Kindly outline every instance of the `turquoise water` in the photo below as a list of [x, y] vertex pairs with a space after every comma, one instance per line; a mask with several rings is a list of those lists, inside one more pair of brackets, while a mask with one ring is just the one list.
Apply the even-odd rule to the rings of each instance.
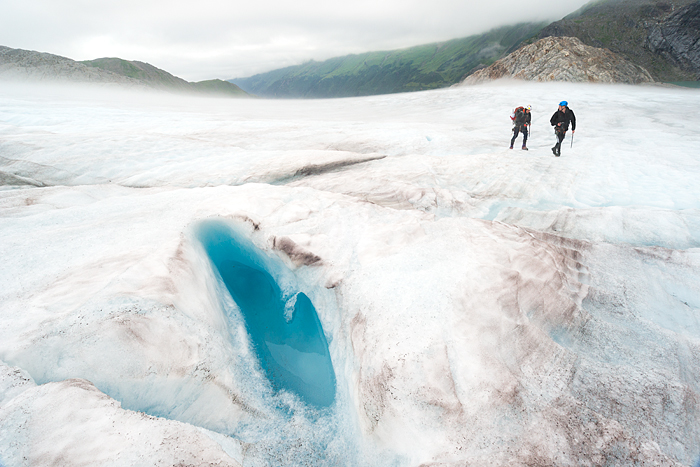
[[[286, 301], [280, 287], [268, 270], [271, 266], [285, 268], [283, 264], [274, 265], [274, 261], [267, 258], [246, 238], [235, 231], [222, 221], [211, 220], [201, 223], [197, 229], [197, 236], [231, 296], [241, 310], [249, 336], [260, 364], [272, 387], [277, 391], [284, 389], [296, 394], [307, 403], [319, 407], [328, 407], [334, 402], [336, 381], [326, 339], [315, 309], [309, 298], [300, 291]], [[285, 315], [285, 308], [292, 309], [291, 317]]]

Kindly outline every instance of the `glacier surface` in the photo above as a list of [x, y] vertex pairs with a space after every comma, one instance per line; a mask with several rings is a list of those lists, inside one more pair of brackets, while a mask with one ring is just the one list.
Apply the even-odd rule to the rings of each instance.
[[[178, 465], [255, 466], [339, 465], [356, 466], [695, 465], [700, 459], [700, 171], [700, 93], [696, 90], [647, 86], [500, 83], [417, 93], [330, 100], [230, 100], [171, 96], [102, 89], [1, 84], [0, 95], [0, 462], [3, 467], [57, 465], [86, 466]], [[313, 304], [326, 341], [335, 379], [335, 397], [319, 405], [270, 382], [240, 307], [226, 289], [197, 236], [198, 225], [213, 218], [228, 224], [257, 249], [286, 299], [301, 293]], [[560, 158], [553, 158], [549, 118], [562, 98], [568, 100], [579, 121], [572, 148], [569, 133]], [[511, 109], [533, 105], [533, 130], [528, 151], [508, 150]], [[293, 321], [294, 301], [280, 314]]]

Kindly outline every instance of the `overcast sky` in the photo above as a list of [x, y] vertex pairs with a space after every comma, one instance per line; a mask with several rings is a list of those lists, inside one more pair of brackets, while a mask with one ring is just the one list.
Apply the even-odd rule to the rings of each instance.
[[274, 0], [222, 1], [218, 0], [0, 0], [0, 45], [52, 53], [78, 60], [111, 57], [144, 61], [190, 81], [218, 78], [227, 79], [246, 76], [311, 60], [320, 60], [351, 53], [393, 49], [463, 37], [487, 31], [493, 27], [537, 20], [556, 20], [586, 4], [586, 0], [555, 1], [551, 0], [431, 0], [298, 0], [294, 1]]

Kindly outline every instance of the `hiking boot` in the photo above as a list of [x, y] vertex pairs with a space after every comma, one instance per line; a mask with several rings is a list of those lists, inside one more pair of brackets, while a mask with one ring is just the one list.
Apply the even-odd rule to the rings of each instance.
[[513, 148], [512, 144], [509, 148], [509, 149], [513, 149]]
[[520, 149], [525, 150], [527, 151], [529, 149], [525, 146], [522, 146], [523, 147]]

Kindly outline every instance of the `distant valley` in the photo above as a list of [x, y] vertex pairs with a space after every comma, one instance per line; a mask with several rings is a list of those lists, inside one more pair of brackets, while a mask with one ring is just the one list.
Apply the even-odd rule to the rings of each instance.
[[[327, 98], [372, 95], [438, 89], [465, 82], [472, 83], [504, 77], [529, 80], [612, 82], [671, 82], [698, 87], [700, 76], [700, 0], [603, 0], [590, 2], [582, 8], [553, 23], [525, 23], [497, 28], [485, 33], [448, 41], [395, 50], [349, 55], [287, 67], [243, 78], [189, 82], [147, 63], [116, 58], [103, 58], [79, 62], [57, 55], [0, 46], [0, 78], [27, 81], [54, 81], [117, 84], [121, 86], [198, 94], [238, 97], [256, 96], [278, 98]], [[563, 38], [559, 41], [537, 42], [545, 38]]]
[[[552, 24], [523, 24], [499, 28], [480, 35], [400, 50], [352, 55], [275, 70], [250, 77], [229, 80], [248, 92], [266, 97], [313, 98], [354, 96], [413, 91], [446, 87], [463, 81], [466, 77], [503, 59], [516, 50], [543, 38], [552, 36], [577, 38], [585, 45], [599, 49], [608, 49], [635, 66], [643, 68], [655, 82], [697, 82], [700, 78], [700, 1], [682, 0], [604, 0], [591, 2], [579, 10]], [[567, 73], [561, 73], [558, 79], [566, 80]], [[607, 53], [601, 50], [596, 54], [601, 57]], [[608, 81], [602, 77], [597, 81]]]

